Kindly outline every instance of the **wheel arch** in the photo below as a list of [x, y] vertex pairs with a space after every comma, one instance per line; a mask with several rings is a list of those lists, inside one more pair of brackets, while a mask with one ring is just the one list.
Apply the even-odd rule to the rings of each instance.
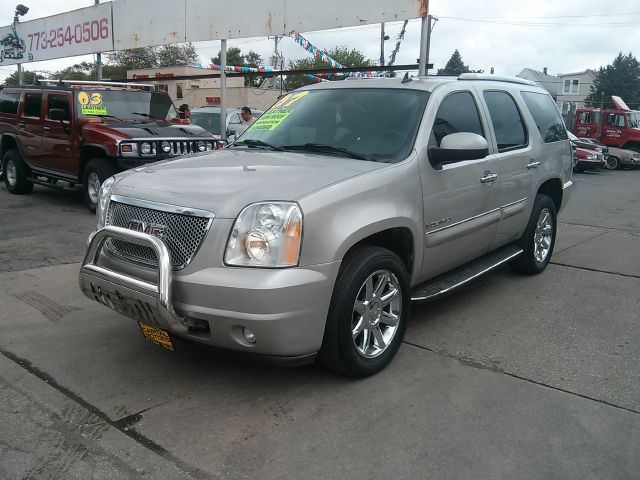
[[108, 150], [105, 146], [96, 144], [86, 144], [81, 147], [80, 155], [78, 173], [78, 179], [81, 183], [83, 181], [84, 171], [87, 164], [91, 159], [98, 158], [110, 158]]
[[0, 160], [7, 151], [13, 149], [17, 149], [20, 154], [22, 158], [24, 158], [22, 146], [19, 140], [15, 135], [6, 133], [1, 136], [0, 141]]
[[640, 141], [628, 141], [621, 147], [624, 149], [631, 150], [640, 153]]
[[551, 178], [542, 183], [538, 189], [537, 194], [543, 194], [549, 196], [553, 201], [556, 208], [556, 212], [559, 212], [562, 204], [563, 196], [563, 187], [562, 180], [558, 178]]

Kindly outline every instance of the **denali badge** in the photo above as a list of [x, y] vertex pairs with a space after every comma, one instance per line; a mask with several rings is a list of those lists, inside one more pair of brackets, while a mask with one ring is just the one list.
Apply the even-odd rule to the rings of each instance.
[[137, 231], [156, 236], [156, 237], [163, 238], [166, 232], [166, 226], [158, 224], [148, 224], [142, 221], [133, 219], [128, 222], [128, 227], [129, 229]]

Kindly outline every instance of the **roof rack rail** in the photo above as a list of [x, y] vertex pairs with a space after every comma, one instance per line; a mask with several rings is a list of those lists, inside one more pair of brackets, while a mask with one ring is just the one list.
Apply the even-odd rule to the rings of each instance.
[[34, 83], [35, 85], [44, 84], [48, 84], [61, 85], [61, 80], [57, 79], [54, 79], [36, 78]]
[[458, 76], [458, 80], [470, 80], [493, 81], [504, 82], [522, 84], [527, 85], [538, 86], [535, 82], [528, 80], [516, 77], [497, 75], [489, 74], [467, 73], [463, 73]]
[[149, 84], [122, 82], [100, 81], [78, 80], [61, 80], [60, 82], [64, 84], [73, 85], [97, 85], [112, 86], [125, 87], [142, 88], [151, 90], [155, 89], [155, 85]]

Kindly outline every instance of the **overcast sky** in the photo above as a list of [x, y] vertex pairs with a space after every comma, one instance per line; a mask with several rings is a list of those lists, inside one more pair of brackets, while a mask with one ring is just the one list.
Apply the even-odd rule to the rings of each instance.
[[[540, 0], [533, 2], [506, 0], [492, 0], [488, 2], [473, 0], [430, 0], [431, 14], [439, 18], [432, 35], [430, 60], [436, 68], [444, 66], [454, 49], [459, 49], [465, 63], [472, 69], [483, 69], [487, 72], [494, 66], [496, 74], [516, 75], [525, 67], [541, 70], [546, 66], [551, 74], [576, 72], [609, 64], [619, 52], [639, 54], [633, 49], [640, 44], [640, 3], [632, 2], [613, 3], [602, 0]], [[305, 36], [318, 47], [327, 49], [340, 45], [358, 49], [371, 59], [378, 60], [380, 49], [380, 25], [367, 26], [318, 32], [309, 32]], [[94, 0], [22, 0], [30, 9], [23, 21], [42, 17], [92, 5]], [[420, 20], [409, 21], [406, 35], [395, 64], [414, 63], [419, 54]], [[268, 59], [273, 49], [273, 41], [265, 38], [230, 40], [228, 46], [238, 46], [244, 52], [252, 49]], [[83, 60], [93, 61], [93, 56], [85, 56], [25, 64], [27, 70], [55, 71]], [[212, 41], [195, 43], [202, 62], [207, 64], [218, 51], [220, 42]], [[307, 53], [290, 39], [286, 38], [281, 42], [286, 60], [307, 57]], [[387, 33], [392, 38], [385, 44], [387, 60], [403, 22], [387, 24]], [[6, 0], [0, 12], [0, 26], [8, 25], [12, 22], [13, 11]], [[0, 82], [15, 70], [15, 66], [0, 66]], [[313, 2], [315, 9], [323, 2]]]

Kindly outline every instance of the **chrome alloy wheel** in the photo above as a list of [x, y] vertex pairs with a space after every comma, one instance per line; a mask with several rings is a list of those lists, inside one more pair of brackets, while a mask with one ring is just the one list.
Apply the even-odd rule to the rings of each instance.
[[6, 173], [7, 180], [10, 186], [13, 187], [16, 185], [17, 181], [17, 169], [15, 164], [13, 160], [9, 159], [6, 163], [6, 170], [5, 175]]
[[95, 172], [91, 172], [87, 178], [87, 192], [90, 199], [93, 204], [97, 204], [98, 200], [98, 195], [101, 187], [101, 183], [99, 177]]
[[553, 229], [552, 215], [550, 210], [548, 208], [544, 208], [540, 213], [536, 226], [534, 237], [534, 256], [537, 262], [541, 263], [545, 261], [550, 251], [552, 241]]
[[396, 276], [388, 270], [380, 270], [371, 274], [361, 286], [354, 303], [352, 318], [352, 339], [357, 352], [364, 358], [375, 358], [382, 354], [391, 343], [398, 329], [402, 308], [402, 294], [400, 284]]

